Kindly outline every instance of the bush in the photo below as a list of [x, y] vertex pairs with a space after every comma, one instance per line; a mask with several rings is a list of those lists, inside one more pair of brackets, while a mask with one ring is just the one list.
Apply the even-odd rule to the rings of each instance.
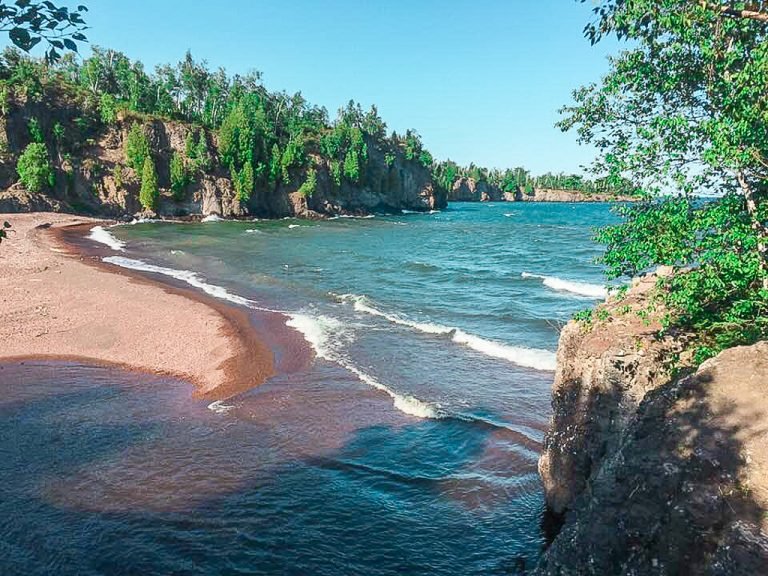
[[150, 148], [148, 140], [142, 126], [138, 123], [134, 123], [131, 128], [127, 136], [125, 145], [126, 163], [132, 168], [137, 171], [142, 170], [145, 165], [145, 160], [150, 156]]
[[38, 120], [33, 118], [28, 121], [28, 130], [30, 137], [31, 141], [36, 143], [40, 143], [44, 142], [44, 137], [41, 129]]
[[117, 103], [115, 98], [110, 94], [104, 92], [101, 96], [99, 104], [99, 108], [101, 120], [104, 124], [113, 124], [117, 118]]
[[302, 196], [306, 198], [311, 197], [315, 193], [317, 186], [317, 172], [315, 168], [310, 168], [307, 174], [307, 177], [305, 181], [301, 186], [298, 191]]
[[158, 180], [154, 162], [150, 156], [147, 156], [144, 161], [142, 172], [142, 178], [139, 199], [142, 206], [145, 210], [155, 210], [159, 196]]
[[21, 155], [17, 163], [17, 171], [21, 182], [26, 189], [31, 192], [41, 192], [45, 186], [53, 187], [55, 183], [55, 175], [50, 162], [47, 149], [43, 143], [33, 143], [28, 145]]
[[124, 181], [123, 180], [123, 170], [121, 165], [117, 164], [113, 170], [113, 176], [116, 188], [119, 190], [123, 188]]

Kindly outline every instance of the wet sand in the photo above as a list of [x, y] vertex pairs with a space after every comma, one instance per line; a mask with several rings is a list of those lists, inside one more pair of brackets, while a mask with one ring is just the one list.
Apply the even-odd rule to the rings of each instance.
[[252, 326], [248, 311], [227, 305], [197, 292], [153, 281], [142, 275], [102, 263], [100, 259], [85, 255], [63, 239], [73, 233], [85, 234], [90, 227], [105, 223], [101, 220], [51, 213], [0, 215], [0, 221], [9, 220], [13, 230], [0, 246], [0, 361], [16, 361], [23, 358], [63, 359], [112, 366], [181, 378], [195, 384], [198, 396], [213, 400], [223, 399], [258, 385], [274, 374], [274, 353]]

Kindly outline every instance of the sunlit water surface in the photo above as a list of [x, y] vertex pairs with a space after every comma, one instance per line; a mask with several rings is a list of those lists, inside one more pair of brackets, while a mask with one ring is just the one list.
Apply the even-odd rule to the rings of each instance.
[[[455, 204], [442, 213], [309, 222], [295, 220], [190, 224], [145, 223], [106, 230], [125, 243], [123, 251], [98, 244], [108, 262], [144, 270], [150, 276], [193, 287], [252, 309], [258, 326], [260, 310], [281, 311], [280, 328], [304, 340], [315, 360], [293, 364], [260, 388], [215, 405], [193, 399], [187, 383], [73, 364], [33, 362], [3, 366], [0, 372], [0, 566], [1, 574], [451, 574], [509, 574], [534, 565], [545, 539], [541, 527], [544, 506], [536, 463], [548, 417], [558, 326], [602, 295], [602, 279], [589, 227], [614, 221], [605, 204]], [[278, 357], [299, 352], [276, 346]]]

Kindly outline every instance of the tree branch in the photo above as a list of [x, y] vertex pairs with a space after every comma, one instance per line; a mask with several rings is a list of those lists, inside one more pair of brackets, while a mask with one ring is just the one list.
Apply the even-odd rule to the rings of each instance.
[[762, 11], [758, 9], [738, 9], [728, 5], [720, 5], [704, 0], [699, 0], [699, 5], [703, 8], [708, 9], [720, 14], [720, 15], [744, 19], [750, 19], [765, 23], [768, 23], [768, 13]]

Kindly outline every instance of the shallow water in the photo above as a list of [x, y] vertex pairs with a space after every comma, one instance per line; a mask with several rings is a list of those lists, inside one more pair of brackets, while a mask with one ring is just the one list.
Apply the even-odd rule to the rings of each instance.
[[187, 384], [111, 370], [64, 364], [5, 365], [0, 372], [0, 490], [0, 566], [3, 574], [508, 574], [536, 561], [544, 541], [541, 525], [544, 505], [535, 465], [547, 420], [558, 325], [599, 296], [602, 280], [589, 227], [612, 221], [606, 205], [505, 205], [456, 204], [443, 213], [310, 222], [289, 221], [141, 224], [110, 229], [124, 244], [105, 249], [114, 263], [148, 270], [151, 275], [186, 283], [244, 306], [285, 312], [286, 330], [298, 329], [317, 353], [314, 362], [282, 373], [256, 390], [212, 406], [192, 400]]

